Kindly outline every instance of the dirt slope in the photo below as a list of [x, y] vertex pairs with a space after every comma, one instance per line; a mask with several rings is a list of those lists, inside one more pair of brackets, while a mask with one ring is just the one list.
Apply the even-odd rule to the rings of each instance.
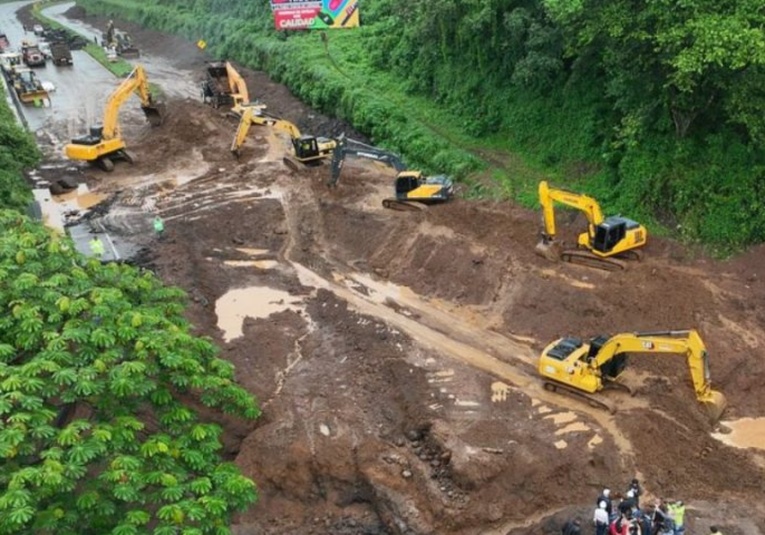
[[[167, 235], [142, 259], [166, 281], [186, 289], [190, 298], [189, 317], [198, 331], [218, 341], [224, 357], [236, 364], [238, 379], [262, 401], [264, 416], [251, 431], [229, 425], [228, 451], [261, 488], [260, 503], [237, 520], [237, 534], [399, 534], [558, 533], [562, 517], [576, 513], [588, 516], [601, 485], [620, 490], [637, 474], [651, 495], [682, 498], [691, 504], [689, 533], [703, 533], [715, 521], [729, 534], [765, 532], [762, 453], [722, 446], [695, 400], [682, 357], [633, 357], [628, 379], [637, 395], [608, 397], [621, 408], [615, 416], [545, 391], [535, 373], [535, 356], [546, 343], [563, 334], [582, 336], [648, 329], [699, 328], [709, 348], [714, 383], [731, 402], [726, 417], [760, 416], [765, 400], [763, 346], [764, 248], [723, 264], [693, 255], [674, 244], [656, 240], [648, 248], [646, 261], [624, 273], [602, 273], [574, 266], [552, 264], [533, 254], [540, 215], [507, 204], [459, 199], [421, 213], [392, 213], [379, 206], [391, 189], [391, 170], [349, 160], [339, 188], [326, 188], [326, 166], [295, 175], [280, 163], [289, 143], [265, 130], [253, 129], [241, 160], [233, 160], [227, 150], [236, 125], [197, 101], [174, 101], [162, 129], [145, 131], [132, 147], [140, 164], [118, 168], [107, 182], [91, 171], [90, 182], [119, 193], [111, 212], [145, 214], [157, 211], [166, 219]], [[245, 72], [251, 88], [273, 110], [312, 128], [351, 130], [310, 111], [262, 74]], [[142, 48], [159, 53], [169, 42], [178, 49], [179, 69], [193, 65], [189, 44], [125, 25]], [[575, 217], [563, 227], [569, 241], [584, 222]]]

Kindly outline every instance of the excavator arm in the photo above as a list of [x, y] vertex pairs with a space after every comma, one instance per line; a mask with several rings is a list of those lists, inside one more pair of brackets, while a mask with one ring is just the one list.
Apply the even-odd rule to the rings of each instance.
[[137, 93], [140, 98], [143, 112], [152, 126], [158, 126], [161, 122], [161, 112], [153, 102], [145, 72], [142, 66], [138, 65], [113, 92], [110, 96], [105, 107], [103, 125], [103, 131], [102, 135], [105, 140], [119, 138], [119, 126], [118, 117], [120, 108], [133, 92]]
[[262, 111], [262, 106], [244, 106], [242, 113], [230, 151], [237, 157], [241, 148], [245, 142], [251, 126], [256, 125], [271, 126], [276, 132], [283, 132], [289, 135], [293, 143], [301, 137], [301, 133], [297, 126], [290, 122], [285, 120], [263, 114]]
[[408, 169], [398, 154], [388, 151], [376, 148], [357, 141], [348, 139], [343, 135], [336, 139], [337, 145], [334, 150], [331, 165], [331, 177], [329, 185], [334, 187], [339, 179], [346, 156], [349, 155], [370, 159], [384, 163], [395, 169], [398, 174]]
[[235, 112], [250, 103], [250, 99], [248, 89], [244, 79], [228, 60], [225, 64], [226, 72], [231, 96], [234, 102], [233, 109]]
[[558, 202], [564, 205], [574, 208], [583, 212], [587, 218], [590, 236], [594, 238], [594, 227], [603, 222], [604, 218], [601, 208], [596, 200], [588, 196], [560, 189], [550, 187], [546, 181], [541, 181], [539, 185], [539, 199], [543, 209], [544, 233], [546, 241], [553, 241], [556, 235], [554, 203]]

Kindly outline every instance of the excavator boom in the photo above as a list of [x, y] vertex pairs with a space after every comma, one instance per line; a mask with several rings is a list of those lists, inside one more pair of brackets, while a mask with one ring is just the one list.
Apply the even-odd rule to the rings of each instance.
[[617, 334], [609, 338], [597, 337], [587, 343], [575, 338], [562, 338], [548, 345], [540, 357], [539, 372], [542, 376], [567, 389], [589, 394], [598, 392], [617, 379], [625, 369], [627, 353], [656, 353], [685, 355], [696, 397], [705, 406], [712, 421], [717, 421], [727, 405], [724, 395], [712, 389], [710, 375], [707, 350], [697, 331], [692, 330], [667, 331]]

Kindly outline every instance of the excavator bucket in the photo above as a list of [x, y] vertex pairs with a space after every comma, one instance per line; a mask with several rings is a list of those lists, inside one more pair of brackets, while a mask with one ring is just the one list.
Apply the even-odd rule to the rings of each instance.
[[154, 104], [146, 106], [142, 106], [142, 109], [148, 122], [155, 127], [161, 125], [163, 120], [165, 108], [163, 104]]
[[556, 262], [560, 260], [562, 251], [559, 243], [558, 242], [542, 239], [535, 247], [535, 253], [551, 261], [555, 261]]
[[724, 395], [720, 391], [711, 390], [707, 398], [703, 402], [704, 404], [711, 423], [715, 424], [719, 421], [727, 406], [727, 400]]

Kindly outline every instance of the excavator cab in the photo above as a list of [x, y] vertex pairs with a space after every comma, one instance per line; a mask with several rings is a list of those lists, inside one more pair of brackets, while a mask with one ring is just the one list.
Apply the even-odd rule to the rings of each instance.
[[304, 135], [298, 138], [293, 140], [293, 144], [296, 158], [300, 161], [319, 157], [320, 152], [316, 136]]
[[627, 231], [639, 228], [640, 224], [632, 220], [618, 216], [612, 216], [607, 218], [600, 224], [595, 227], [595, 235], [591, 242], [593, 250], [602, 253], [609, 253], [618, 245], [624, 241], [627, 236]]

